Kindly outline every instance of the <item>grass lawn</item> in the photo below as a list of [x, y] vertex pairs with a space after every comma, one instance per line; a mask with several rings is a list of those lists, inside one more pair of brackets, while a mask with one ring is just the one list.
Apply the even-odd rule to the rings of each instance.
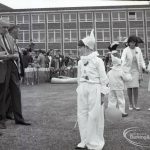
[[[22, 86], [22, 102], [24, 118], [28, 121], [32, 123], [32, 126], [27, 126], [15, 125], [13, 121], [8, 120], [6, 123], [7, 129], [0, 131], [4, 134], [0, 138], [0, 150], [73, 150], [76, 145], [80, 140], [78, 129], [78, 127], [74, 128], [76, 120], [76, 92], [75, 90], [77, 86], [76, 84], [52, 84], [47, 83], [33, 86]], [[150, 94], [147, 90], [148, 82], [148, 75], [144, 75], [144, 80], [141, 84], [141, 86], [139, 89], [139, 106], [141, 107], [141, 111], [128, 111], [128, 100], [127, 95], [125, 92], [126, 102], [126, 109], [129, 116], [123, 119], [122, 122], [118, 122], [117, 124], [113, 124], [106, 120], [105, 123], [105, 128], [104, 135], [106, 143], [103, 150], [146, 150], [150, 149], [150, 148], [139, 147], [131, 144], [123, 137], [123, 131], [128, 128], [133, 127], [138, 127], [145, 130], [143, 132], [150, 136], [150, 111], [146, 110], [150, 107]], [[150, 138], [149, 141], [145, 141], [150, 144]]]

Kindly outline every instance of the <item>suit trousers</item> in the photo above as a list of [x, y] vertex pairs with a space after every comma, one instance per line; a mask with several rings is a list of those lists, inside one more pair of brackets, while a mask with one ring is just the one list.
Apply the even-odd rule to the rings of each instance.
[[4, 100], [5, 92], [5, 87], [4, 89], [5, 83], [0, 83], [0, 121], [4, 120], [5, 118], [5, 98]]
[[[24, 121], [24, 119], [22, 115], [21, 97], [20, 84], [20, 79], [17, 66], [16, 65], [12, 60], [9, 60], [7, 63], [7, 71], [5, 83], [5, 102], [6, 104], [6, 100], [8, 93], [8, 89], [10, 92], [11, 101], [10, 103], [7, 104], [9, 105], [11, 103], [12, 105], [13, 112], [14, 114], [14, 118], [16, 122]], [[6, 106], [8, 108], [9, 106]]]
[[5, 107], [6, 112], [6, 116], [12, 116], [13, 112], [13, 110], [11, 98], [10, 89], [8, 88], [6, 99], [6, 109]]

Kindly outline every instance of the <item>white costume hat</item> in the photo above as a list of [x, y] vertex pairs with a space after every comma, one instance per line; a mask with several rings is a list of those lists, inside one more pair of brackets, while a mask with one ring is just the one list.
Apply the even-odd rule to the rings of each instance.
[[113, 55], [113, 54], [118, 53], [117, 51], [113, 51], [111, 55], [112, 60], [112, 64], [115, 65], [121, 65], [121, 59]]
[[116, 41], [114, 42], [110, 45], [110, 49], [111, 48], [116, 45], [119, 45], [119, 42]]
[[94, 50], [95, 43], [94, 30], [93, 28], [91, 32], [89, 37], [89, 35], [83, 39], [82, 40], [85, 45], [86, 47], [87, 45], [90, 49]]

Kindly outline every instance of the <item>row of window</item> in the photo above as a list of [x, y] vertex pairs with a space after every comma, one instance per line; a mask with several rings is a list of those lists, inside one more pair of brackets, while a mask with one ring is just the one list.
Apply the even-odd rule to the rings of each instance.
[[[144, 12], [142, 11], [133, 11], [128, 12], [128, 20], [131, 21], [143, 21], [144, 19]], [[124, 11], [114, 11], [111, 13], [112, 19], [112, 21], [126, 21], [127, 19], [126, 12]], [[110, 21], [110, 13], [108, 12], [95, 12], [95, 21], [98, 22], [106, 22]], [[89, 12], [80, 12], [79, 15], [79, 21], [82, 22], [92, 22], [93, 20], [93, 13]], [[47, 16], [47, 22], [50, 23], [60, 23], [61, 21], [61, 14], [57, 13], [51, 14], [53, 13], [48, 13]], [[16, 15], [16, 20], [17, 24], [29, 24], [30, 22], [30, 18], [28, 14], [20, 14]], [[77, 20], [77, 13], [63, 13], [62, 16], [63, 22], [76, 22]], [[32, 23], [45, 23], [45, 14], [43, 13], [39, 14], [33, 14], [31, 15], [31, 19]], [[3, 14], [2, 18], [6, 18], [8, 19], [10, 23], [14, 23], [15, 19], [15, 16], [13, 15], [8, 16], [4, 15]], [[146, 11], [146, 20], [150, 20], [150, 11]]]
[[[95, 35], [97, 42], [110, 42], [111, 40], [110, 30], [108, 29], [97, 29], [96, 31], [96, 35]], [[63, 42], [67, 42], [65, 43], [72, 42], [77, 42], [78, 40], [78, 31], [76, 30], [64, 30], [63, 33]], [[61, 30], [49, 30], [47, 34], [48, 42], [49, 43], [61, 43], [62, 36], [61, 35]], [[115, 41], [123, 41], [126, 39], [127, 35], [127, 31], [128, 30], [120, 28], [122, 29], [112, 29], [112, 40]], [[33, 42], [40, 42], [42, 43], [46, 41], [46, 32], [42, 30], [37, 30], [39, 31], [32, 31], [32, 38]], [[132, 35], [136, 35], [144, 39], [144, 32], [143, 28], [130, 28], [129, 30], [129, 34]], [[30, 36], [29, 31], [20, 31], [19, 34], [19, 41], [20, 43], [25, 42], [29, 42]], [[86, 30], [80, 30], [79, 33], [79, 39], [81, 39], [85, 37], [90, 34], [91, 30], [87, 29], [88, 30], [84, 29]], [[147, 38], [149, 42], [150, 40], [150, 27], [147, 32]]]

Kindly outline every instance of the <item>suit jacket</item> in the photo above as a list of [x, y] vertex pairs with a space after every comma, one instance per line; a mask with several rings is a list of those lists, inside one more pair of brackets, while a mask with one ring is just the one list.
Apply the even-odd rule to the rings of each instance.
[[[6, 55], [3, 53], [7, 53], [7, 51], [2, 38], [2, 36], [0, 33], [0, 73], [1, 71], [0, 79], [0, 83], [6, 82], [5, 81], [5, 79], [7, 71], [7, 64], [8, 60], [3, 60], [3, 56]], [[12, 37], [8, 34], [6, 34], [6, 36], [10, 49], [10, 51], [8, 51], [8, 54], [14, 54], [16, 50], [14, 48], [14, 44], [15, 44]]]
[[[132, 62], [133, 58], [132, 53], [129, 47], [126, 47], [123, 51], [121, 58], [122, 62], [122, 66], [125, 71], [129, 72], [131, 68], [132, 64]], [[139, 47], [135, 47], [135, 53], [138, 65], [139, 72], [141, 72], [142, 68], [145, 69], [146, 68], [142, 53], [140, 48]]]
[[6, 53], [5, 50], [6, 52], [4, 44], [2, 40], [2, 36], [0, 34], [0, 61], [1, 59], [0, 64], [0, 73], [1, 71], [0, 79], [0, 83], [2, 83], [6, 80], [5, 79], [7, 68], [7, 61], [3, 60], [2, 58], [5, 54]]

